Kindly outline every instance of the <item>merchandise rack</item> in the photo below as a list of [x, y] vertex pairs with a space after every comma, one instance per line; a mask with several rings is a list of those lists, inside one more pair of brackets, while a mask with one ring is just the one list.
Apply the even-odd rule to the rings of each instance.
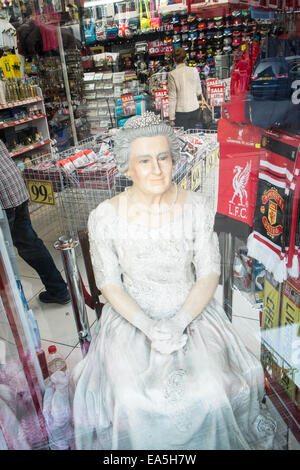
[[22, 124], [46, 117], [46, 114], [42, 113], [39, 114], [34, 116], [13, 121], [0, 124], [0, 130], [3, 129], [10, 127], [14, 127]]
[[[110, 198], [123, 191], [133, 183], [124, 175], [119, 173], [116, 169], [111, 168], [107, 173], [102, 176], [97, 173], [89, 176], [86, 180], [81, 178], [79, 172], [76, 171], [69, 175], [68, 182], [59, 194], [64, 212], [64, 227], [68, 227], [69, 235], [77, 237], [78, 230], [87, 230], [87, 224], [89, 213], [103, 201]], [[181, 186], [185, 189], [191, 189], [191, 184], [193, 187], [192, 176], [196, 168], [200, 175], [199, 184], [193, 189], [203, 193], [206, 199], [210, 203], [215, 200], [216, 183], [215, 179], [218, 175], [217, 167], [218, 161], [218, 155], [217, 132], [204, 133], [204, 131], [197, 131], [205, 141], [205, 147], [200, 151], [196, 151], [194, 155], [190, 154], [182, 166], [178, 166], [173, 174], [173, 182]], [[193, 137], [192, 133], [185, 133], [180, 130], [178, 134], [187, 137], [185, 138]], [[212, 169], [213, 160], [210, 156], [214, 155], [214, 168]], [[202, 167], [199, 173], [199, 163]]]
[[[34, 178], [40, 181], [52, 182], [53, 186], [55, 206], [31, 203], [39, 207], [35, 210], [35, 216], [44, 216], [50, 226], [58, 223], [64, 233], [68, 232], [68, 235], [77, 237], [78, 230], [86, 230], [89, 213], [101, 202], [125, 190], [125, 188], [131, 185], [131, 181], [126, 176], [119, 174], [115, 168], [102, 176], [97, 173], [86, 180], [80, 177], [80, 171], [66, 173], [63, 169], [54, 167], [35, 171]], [[185, 159], [184, 165], [178, 167], [173, 176], [173, 182], [184, 188], [202, 192], [208, 204], [215, 208], [214, 202], [216, 202], [218, 170], [218, 148], [216, 131], [196, 130], [185, 132], [181, 129], [176, 129], [178, 136], [192, 141], [195, 134], [200, 135], [204, 142], [204, 147], [199, 150], [195, 149], [194, 155], [189, 152], [186, 156], [182, 154]], [[55, 154], [48, 154], [32, 159], [32, 165], [48, 161], [54, 162], [73, 155], [80, 150], [91, 148], [96, 151], [100, 149], [102, 137], [107, 137], [104, 133], [81, 141], [76, 147], [72, 147], [63, 152]], [[30, 169], [27, 168], [24, 173], [26, 179], [32, 179]]]

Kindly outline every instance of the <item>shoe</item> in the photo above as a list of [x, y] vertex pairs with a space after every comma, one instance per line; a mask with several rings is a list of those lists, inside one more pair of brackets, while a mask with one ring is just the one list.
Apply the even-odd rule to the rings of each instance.
[[64, 297], [57, 297], [52, 295], [46, 291], [39, 293], [39, 300], [44, 303], [56, 303], [64, 305], [69, 303], [71, 299], [69, 294], [68, 294]]

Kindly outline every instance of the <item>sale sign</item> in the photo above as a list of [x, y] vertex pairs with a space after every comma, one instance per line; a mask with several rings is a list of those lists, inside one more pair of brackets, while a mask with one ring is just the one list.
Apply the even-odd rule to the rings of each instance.
[[221, 106], [224, 102], [224, 85], [220, 85], [216, 86], [211, 86], [210, 89], [210, 105], [213, 106]]
[[136, 114], [136, 103], [134, 99], [134, 95], [132, 94], [126, 94], [121, 96], [121, 102], [124, 114], [126, 116], [134, 114]]
[[162, 98], [167, 96], [168, 95], [167, 90], [163, 89], [159, 89], [161, 90], [155, 90], [154, 92], [155, 106], [155, 110], [161, 110], [162, 104]]
[[168, 96], [166, 96], [161, 98], [161, 105], [162, 117], [165, 118], [169, 117], [169, 101]]
[[212, 79], [208, 79], [206, 80], [206, 84], [207, 98], [210, 99], [210, 93], [211, 87], [215, 86], [219, 86], [223, 84], [222, 83], [218, 78], [214, 78]]

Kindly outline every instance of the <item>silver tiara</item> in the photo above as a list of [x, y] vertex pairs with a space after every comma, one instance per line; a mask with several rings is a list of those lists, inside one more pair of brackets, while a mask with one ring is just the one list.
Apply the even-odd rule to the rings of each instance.
[[152, 112], [147, 111], [141, 115], [134, 116], [127, 121], [124, 126], [124, 128], [129, 128], [136, 129], [146, 127], [153, 125], [157, 125], [161, 123], [162, 122], [159, 116]]

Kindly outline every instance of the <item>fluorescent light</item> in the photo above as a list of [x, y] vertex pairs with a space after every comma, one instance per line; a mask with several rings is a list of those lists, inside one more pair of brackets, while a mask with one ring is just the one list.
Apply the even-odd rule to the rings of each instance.
[[84, 4], [84, 8], [100, 6], [101, 5], [116, 3], [124, 1], [122, 0], [93, 0], [91, 1], [85, 1]]

